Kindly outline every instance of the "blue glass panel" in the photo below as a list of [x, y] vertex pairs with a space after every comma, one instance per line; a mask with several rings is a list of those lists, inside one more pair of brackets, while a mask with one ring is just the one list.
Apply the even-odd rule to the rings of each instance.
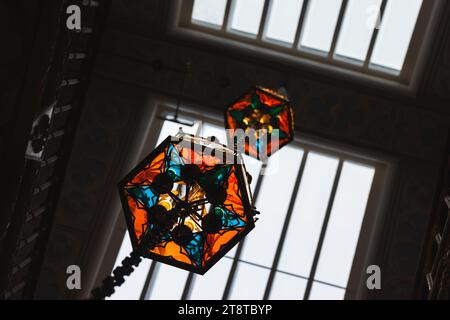
[[134, 187], [128, 187], [126, 188], [129, 193], [134, 199], [138, 201], [144, 206], [147, 208], [150, 208], [154, 206], [158, 201], [158, 195], [154, 192], [152, 191], [150, 186], [136, 186]]
[[185, 247], [185, 249], [197, 266], [201, 266], [202, 265], [202, 261], [203, 249], [205, 239], [204, 234], [200, 232], [201, 233], [193, 233], [193, 238], [189, 244]]
[[229, 210], [222, 207], [214, 207], [213, 212], [219, 216], [221, 218], [223, 227], [228, 228], [237, 228], [246, 226], [246, 223], [242, 220], [235, 214], [234, 214], [230, 211]]
[[174, 144], [169, 144], [167, 155], [168, 153], [168, 155], [165, 168], [166, 168], [166, 172], [169, 172], [174, 179], [174, 181], [180, 181], [180, 172], [181, 168], [184, 164], [184, 163], [178, 151], [173, 145]]

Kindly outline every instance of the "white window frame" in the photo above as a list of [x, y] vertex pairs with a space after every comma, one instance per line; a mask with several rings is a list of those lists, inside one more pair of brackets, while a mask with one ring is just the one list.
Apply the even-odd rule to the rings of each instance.
[[[304, 134], [297, 133], [293, 143], [305, 150], [309, 150], [338, 157], [342, 161], [354, 161], [366, 164], [375, 168], [375, 173], [372, 187], [368, 201], [365, 215], [363, 220], [347, 287], [345, 299], [365, 299], [368, 294], [366, 283], [367, 276], [365, 268], [370, 265], [376, 264], [376, 254], [379, 242], [379, 237], [384, 218], [384, 213], [389, 203], [393, 178], [397, 164], [394, 158], [379, 155], [369, 151], [356, 148]], [[111, 272], [121, 246], [123, 238], [127, 231], [120, 204], [116, 201], [113, 210], [117, 217], [105, 253], [98, 269], [95, 283], [100, 283], [104, 275]], [[163, 123], [158, 117], [173, 114], [175, 109], [174, 105], [168, 104], [165, 98], [153, 103], [155, 107], [151, 114], [148, 124], [148, 130], [142, 133], [142, 143], [138, 149], [138, 156], [133, 156], [132, 162], [138, 162], [154, 147]], [[181, 107], [179, 113], [180, 117], [194, 120], [198, 120], [221, 126], [223, 125], [223, 115], [200, 107], [192, 106]], [[150, 279], [155, 269], [155, 261], [149, 271], [149, 276], [140, 297], [144, 300], [152, 283]]]
[[[257, 37], [251, 37], [239, 31], [230, 30], [229, 25], [231, 20], [230, 11], [233, 0], [228, 0], [223, 26], [219, 28], [205, 23], [191, 21], [192, 12], [194, 0], [173, 0], [169, 16], [168, 35], [178, 38], [193, 40], [201, 44], [214, 44], [223, 48], [274, 61], [274, 57], [278, 62], [298, 67], [302, 67], [328, 75], [332, 75], [347, 79], [364, 83], [368, 86], [393, 90], [408, 96], [415, 95], [418, 87], [420, 78], [424, 71], [426, 59], [431, 49], [434, 33], [443, 10], [444, 0], [425, 0], [420, 12], [403, 68], [399, 74], [389, 73], [386, 69], [370, 68], [367, 60], [362, 67], [340, 58], [334, 58], [334, 51], [340, 33], [335, 32], [332, 47], [328, 55], [324, 55], [297, 49], [302, 27], [297, 30], [296, 39], [292, 47], [286, 45], [275, 40], [264, 40], [266, 17], [271, 0], [265, 0], [261, 24]], [[368, 54], [372, 53], [378, 31], [374, 32]], [[345, 6], [343, 5], [338, 22], [337, 31], [341, 28]], [[304, 19], [304, 13], [308, 1], [305, 0], [300, 19]], [[344, 0], [344, 4], [348, 2]]]

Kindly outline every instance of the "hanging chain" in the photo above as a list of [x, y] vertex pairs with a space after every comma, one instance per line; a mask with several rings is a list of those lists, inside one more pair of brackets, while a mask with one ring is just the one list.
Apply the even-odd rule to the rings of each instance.
[[185, 86], [187, 78], [190, 77], [191, 71], [191, 64], [188, 60], [188, 62], [185, 62], [185, 67], [182, 81], [178, 97], [177, 98], [177, 104], [174, 117], [174, 120], [178, 120], [178, 116], [182, 97], [184, 94]]
[[142, 256], [147, 252], [153, 250], [160, 241], [160, 240], [170, 229], [177, 221], [177, 217], [174, 215], [166, 226], [155, 226], [152, 232], [147, 231], [141, 239], [139, 244], [128, 256], [123, 259], [121, 265], [116, 267], [113, 271], [111, 275], [107, 276], [102, 282], [102, 285], [91, 291], [92, 296], [91, 299], [96, 300], [102, 300], [112, 295], [115, 291], [115, 287], [121, 286], [125, 281], [124, 277], [129, 276], [140, 263], [142, 260]]

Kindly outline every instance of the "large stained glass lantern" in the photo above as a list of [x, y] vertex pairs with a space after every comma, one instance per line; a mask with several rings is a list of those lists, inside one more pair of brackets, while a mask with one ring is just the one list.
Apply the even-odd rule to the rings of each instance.
[[212, 139], [207, 139], [182, 133], [174, 137], [170, 136], [163, 142], [120, 182], [119, 190], [133, 247], [140, 248], [143, 256], [203, 275], [210, 268], [249, 232], [254, 226], [256, 212], [253, 206], [246, 169], [239, 154]]
[[275, 91], [258, 86], [250, 90], [227, 108], [225, 112], [225, 125], [227, 129], [229, 142], [236, 145], [241, 141], [244, 153], [258, 159], [263, 160], [293, 140], [294, 134], [294, 115], [293, 110], [287, 97]]
[[214, 139], [188, 135], [180, 131], [175, 137], [170, 136], [164, 141], [128, 174], [119, 184], [119, 191], [133, 248], [129, 256], [122, 261], [122, 265], [115, 268], [112, 275], [105, 278], [100, 286], [92, 291], [92, 299], [102, 299], [114, 293], [114, 287], [119, 286], [125, 281], [124, 276], [130, 275], [143, 257], [149, 258], [202, 275], [230, 250], [247, 234], [254, 228], [257, 212], [253, 205], [252, 197], [249, 185], [250, 176], [246, 170], [240, 154], [219, 143]]

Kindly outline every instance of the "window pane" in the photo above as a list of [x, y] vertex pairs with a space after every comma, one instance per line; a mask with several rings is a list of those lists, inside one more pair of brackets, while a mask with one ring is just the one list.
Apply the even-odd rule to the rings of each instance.
[[219, 140], [219, 143], [227, 145], [227, 139], [226, 132], [224, 128], [219, 126], [207, 123], [202, 123], [202, 130], [201, 135], [205, 137], [209, 137], [214, 136]]
[[270, 271], [270, 270], [263, 268], [251, 265], [246, 263], [240, 262], [237, 266], [236, 272], [232, 286], [229, 298], [231, 300], [261, 300], [263, 297]]
[[345, 296], [345, 290], [340, 288], [338, 288], [324, 284], [316, 282], [314, 282], [311, 291], [309, 298], [309, 300], [343, 300]]
[[371, 24], [371, 14], [376, 16], [379, 12], [382, 0], [350, 0], [347, 7], [345, 16], [336, 49], [336, 54], [349, 58], [357, 60], [361, 62], [365, 60], [372, 36], [374, 31], [375, 23]]
[[297, 29], [303, 3], [303, 0], [272, 0], [271, 8], [268, 19], [268, 25], [266, 33], [266, 37], [290, 43], [293, 43]]
[[221, 300], [223, 295], [233, 261], [227, 258], [223, 258], [219, 262], [214, 265], [205, 275], [195, 275], [193, 281], [189, 298], [193, 300]]
[[365, 213], [368, 198], [371, 188], [374, 173], [374, 169], [345, 161], [342, 171], [331, 214], [322, 249], [315, 278], [321, 281], [330, 283], [344, 287], [346, 288], [350, 272], [363, 218]]
[[307, 283], [307, 280], [289, 275], [283, 273], [277, 272], [275, 275], [270, 294], [270, 300], [299, 300], [303, 299], [303, 298]]
[[258, 218], [255, 229], [250, 232], [244, 243], [241, 259], [269, 267], [271, 267], [282, 229], [295, 181], [304, 151], [296, 147], [286, 146], [275, 154], [270, 158], [267, 170], [274, 170], [265, 176], [256, 203], [256, 207], [261, 213]]
[[[114, 294], [109, 298], [105, 298], [108, 300], [139, 300], [142, 291], [152, 262], [150, 259], [143, 259], [139, 266], [131, 275], [127, 277], [125, 282], [121, 286], [116, 288]], [[125, 233], [123, 241], [114, 265], [114, 268], [121, 265], [122, 260], [132, 252], [132, 248], [128, 233]]]
[[154, 276], [150, 285], [148, 299], [151, 300], [177, 300], [181, 298], [185, 285], [189, 272], [187, 271], [170, 266], [164, 264], [158, 263]]
[[262, 13], [264, 5], [264, 0], [234, 0], [234, 9], [232, 13], [232, 17], [231, 26], [232, 29], [257, 35], [259, 29], [261, 18]]
[[182, 125], [181, 124], [170, 121], [164, 121], [157, 141], [156, 146], [158, 145], [166, 139], [169, 135], [174, 136], [178, 133], [180, 126], [185, 133], [194, 134], [196, 133], [198, 128], [198, 124], [197, 123], [192, 126]]
[[307, 160], [293, 212], [279, 262], [278, 269], [284, 271], [300, 275], [305, 277], [309, 276], [322, 226], [338, 164], [338, 159], [328, 157], [315, 153], [310, 153]]
[[333, 37], [342, 2], [342, 0], [311, 0], [308, 6], [308, 10], [300, 42], [301, 46], [325, 52], [329, 52]]
[[380, 32], [378, 36], [371, 61], [372, 64], [378, 65], [400, 71], [402, 69], [419, 12], [422, 4], [422, 0], [397, 0], [388, 2], [381, 26]]
[[252, 180], [250, 186], [253, 193], [255, 189], [258, 178], [261, 171], [262, 163], [262, 162], [252, 157], [243, 154], [243, 158], [246, 170], [252, 176]]
[[193, 8], [192, 16], [192, 20], [204, 22], [220, 26], [222, 26], [224, 17], [227, 0], [216, 0], [212, 1], [208, 0], [195, 0]]

